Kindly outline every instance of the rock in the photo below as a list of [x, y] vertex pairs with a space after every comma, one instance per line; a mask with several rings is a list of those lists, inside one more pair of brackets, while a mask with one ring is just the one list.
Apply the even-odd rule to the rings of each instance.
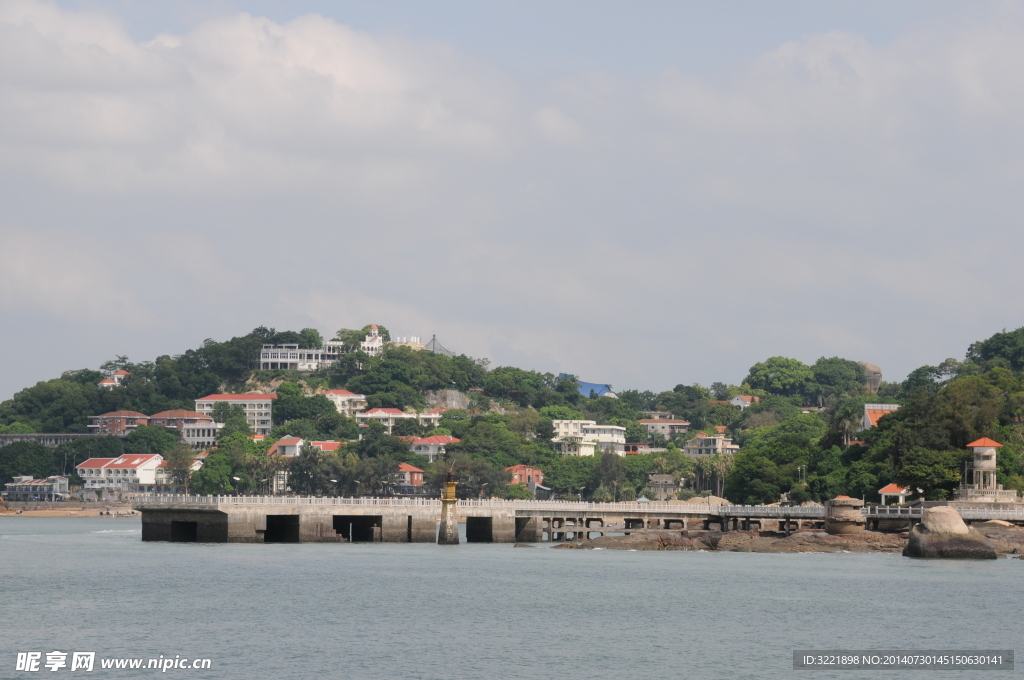
[[703, 543], [711, 550], [717, 550], [718, 546], [722, 539], [723, 535], [721, 532], [713, 531], [704, 535], [700, 540]]
[[902, 554], [906, 557], [960, 559], [996, 559], [997, 555], [993, 543], [976, 530], [967, 526], [953, 507], [945, 506], [924, 509], [920, 524], [914, 526], [910, 533], [908, 543]]
[[925, 509], [922, 514], [921, 523], [926, 530], [938, 534], [945, 533], [953, 535], [968, 535], [969, 527], [965, 524], [960, 515], [954, 508], [946, 506], [940, 506]]
[[516, 543], [512, 546], [515, 548], [533, 548], [536, 547], [532, 545], [527, 543]]

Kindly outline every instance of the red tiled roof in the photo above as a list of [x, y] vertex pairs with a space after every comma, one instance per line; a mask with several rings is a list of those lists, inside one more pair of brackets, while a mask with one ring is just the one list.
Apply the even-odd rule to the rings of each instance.
[[760, 398], [756, 396], [742, 395], [737, 395], [738, 398], [748, 403], [755, 403], [760, 401]]
[[292, 445], [296, 445], [302, 441], [302, 439], [297, 437], [284, 437], [275, 442], [275, 446], [281, 445], [286, 446]]
[[345, 444], [335, 441], [312, 441], [309, 445], [319, 448], [323, 451], [334, 451], [339, 449]]
[[157, 454], [127, 454], [116, 459], [105, 467], [113, 469], [128, 469], [137, 468], [156, 458], [162, 458]]
[[189, 410], [178, 409], [165, 411], [149, 416], [151, 418], [200, 418], [206, 421], [212, 422], [212, 417], [208, 414], [203, 414]]
[[355, 394], [347, 390], [339, 389], [334, 390], [329, 390], [324, 393], [326, 395], [349, 396], [356, 396]]
[[443, 408], [439, 408], [435, 409], [424, 412], [426, 414], [433, 414], [442, 413], [451, 409]]
[[269, 399], [277, 399], [277, 394], [263, 394], [253, 393], [251, 394], [213, 394], [197, 399], [197, 401], [241, 401]]
[[461, 440], [448, 435], [433, 435], [428, 437], [416, 439], [411, 443], [415, 444], [447, 444], [460, 442]]
[[126, 376], [131, 374], [127, 371], [123, 369], [120, 369], [116, 371], [111, 375], [120, 376]]
[[834, 498], [839, 499], [850, 499], [851, 497], [847, 495], [838, 495]]
[[504, 471], [517, 472], [524, 472], [531, 469], [539, 473], [543, 474], [542, 470], [534, 466], [523, 464], [519, 464], [514, 466], [506, 467]]
[[903, 494], [909, 491], [909, 487], [903, 487], [894, 483], [891, 483], [879, 490], [878, 494]]
[[126, 417], [145, 418], [149, 418], [146, 415], [138, 412], [126, 410], [122, 410], [118, 411], [102, 414], [94, 417]]
[[84, 468], [88, 469], [97, 468], [101, 468], [115, 459], [113, 458], [91, 458], [75, 466], [78, 468]]
[[1003, 445], [989, 438], [984, 437], [977, 440], [966, 445], [967, 448], [984, 447], [1002, 447]]
[[403, 462], [399, 464], [399, 472], [418, 472], [422, 473], [424, 471], [420, 469]]
[[405, 415], [404, 412], [399, 409], [395, 408], [391, 408], [377, 407], [378, 408], [371, 409], [365, 412], [364, 415], [370, 415], [375, 413], [379, 413], [393, 415]]
[[876, 427], [880, 418], [885, 415], [892, 413], [896, 410], [865, 409], [865, 413], [867, 416], [872, 427]]
[[109, 384], [117, 384], [115, 380], [112, 378], [107, 377], [109, 378], [102, 379], [98, 384], [100, 385]]

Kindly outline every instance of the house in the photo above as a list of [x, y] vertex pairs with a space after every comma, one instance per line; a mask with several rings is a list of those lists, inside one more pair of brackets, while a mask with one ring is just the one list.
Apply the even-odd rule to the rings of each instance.
[[679, 490], [682, 488], [681, 481], [671, 474], [652, 473], [647, 475], [646, 482], [646, 486], [653, 491], [657, 501], [675, 497]]
[[403, 419], [416, 419], [419, 424], [429, 429], [436, 428], [441, 418], [441, 413], [446, 409], [436, 409], [422, 413], [408, 413], [395, 408], [383, 408], [379, 407], [365, 411], [356, 415], [357, 421], [361, 424], [367, 424], [372, 420], [379, 422], [387, 429], [389, 435], [395, 423]]
[[729, 403], [734, 406], [738, 407], [741, 411], [753, 404], [760, 402], [760, 397], [747, 395], [737, 395], [730, 400]]
[[111, 374], [110, 376], [101, 380], [98, 385], [103, 388], [111, 389], [115, 387], [121, 386], [123, 380], [131, 374], [123, 369], [119, 369]]
[[273, 444], [267, 451], [267, 456], [276, 455], [281, 455], [287, 457], [294, 457], [300, 454], [304, 440], [298, 437], [283, 437]]
[[876, 427], [880, 418], [889, 413], [892, 413], [900, 408], [900, 404], [888, 404], [868, 403], [864, 405], [864, 413], [861, 420], [860, 431]]
[[99, 491], [122, 492], [139, 490], [140, 485], [154, 485], [156, 481], [156, 470], [164, 458], [158, 454], [128, 454], [115, 458], [91, 458], [76, 466], [76, 472], [84, 480], [83, 491]]
[[587, 425], [582, 428], [584, 442], [591, 442], [595, 443], [597, 449], [606, 452], [614, 453], [620, 456], [624, 456], [625, 438], [625, 434], [626, 428], [622, 426], [608, 425], [595, 425]]
[[216, 423], [209, 414], [204, 414], [193, 411], [179, 409], [160, 412], [149, 417], [149, 425], [163, 427], [177, 430], [193, 450], [204, 450], [216, 445], [216, 436], [218, 431], [224, 427], [224, 423]]
[[881, 497], [881, 505], [887, 505], [887, 497], [896, 497], [898, 505], [906, 502], [906, 498], [910, 492], [910, 488], [901, 486], [894, 483], [891, 483], [877, 491]]
[[705, 455], [728, 454], [734, 454], [738, 452], [740, 448], [738, 445], [733, 444], [731, 438], [726, 437], [722, 434], [708, 435], [701, 431], [696, 437], [692, 439], [684, 445], [683, 450], [684, 454], [694, 458]]
[[446, 450], [446, 446], [460, 442], [460, 439], [447, 435], [432, 435], [432, 436], [421, 438], [414, 438], [410, 443], [410, 451], [418, 455], [426, 456], [432, 462], [444, 457]]
[[689, 421], [679, 419], [658, 418], [654, 419], [641, 419], [638, 422], [646, 427], [649, 437], [655, 434], [661, 434], [666, 440], [677, 434], [682, 434], [688, 432], [690, 424]]
[[337, 361], [339, 357], [336, 348], [329, 345], [319, 349], [299, 348], [298, 344], [284, 344], [280, 345], [264, 344], [261, 349], [260, 362], [261, 370], [293, 370], [309, 372], [328, 367]]
[[149, 417], [142, 413], [126, 410], [121, 410], [103, 414], [98, 416], [90, 416], [91, 422], [88, 426], [92, 434], [104, 435], [125, 436], [138, 427], [149, 425]]
[[356, 394], [346, 390], [338, 389], [336, 390], [328, 390], [324, 394], [334, 405], [338, 413], [353, 418], [367, 408], [367, 403], [365, 395]]
[[196, 413], [211, 414], [216, 403], [225, 402], [229, 404], [242, 406], [245, 412], [247, 423], [254, 433], [268, 435], [272, 427], [272, 401], [278, 397], [274, 394], [266, 394], [253, 393], [249, 394], [215, 394], [196, 399]]
[[552, 441], [556, 442], [564, 455], [590, 456], [595, 454], [596, 450], [612, 452], [621, 456], [625, 454], [625, 428], [621, 426], [607, 425], [597, 425], [596, 421], [586, 420], [552, 420], [555, 432]]
[[5, 484], [6, 489], [5, 496], [7, 500], [16, 501], [30, 501], [34, 500], [47, 501], [67, 500], [69, 496], [68, 489], [68, 478], [61, 476], [50, 476], [44, 479], [36, 479], [31, 476], [15, 476], [12, 481]]
[[399, 464], [398, 478], [400, 485], [416, 487], [422, 486], [424, 482], [424, 471], [404, 462]]
[[550, 488], [543, 486], [544, 474], [541, 469], [530, 465], [521, 464], [505, 468], [506, 471], [511, 473], [510, 485], [523, 484], [533, 493], [536, 498], [538, 495], [538, 489], [543, 497], [547, 497]]
[[633, 443], [626, 443], [624, 449], [625, 455], [640, 455], [666, 452], [668, 449], [664, 447], [653, 447], [647, 444]]

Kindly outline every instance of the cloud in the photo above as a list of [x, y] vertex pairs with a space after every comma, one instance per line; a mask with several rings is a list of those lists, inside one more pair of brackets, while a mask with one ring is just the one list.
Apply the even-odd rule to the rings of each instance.
[[134, 40], [114, 17], [19, 0], [0, 4], [0, 302], [0, 307], [56, 323], [105, 323], [94, 353], [105, 359], [122, 329], [155, 329], [187, 348], [195, 335], [227, 338], [260, 324], [333, 330], [376, 320], [404, 335], [438, 335], [447, 346], [479, 357], [613, 383], [618, 388], [669, 388], [680, 382], [739, 381], [753, 362], [778, 353], [812, 360], [837, 354], [879, 362], [889, 379], [963, 351], [970, 342], [1018, 324], [1022, 278], [1008, 255], [1024, 247], [1018, 193], [1024, 112], [1024, 16], [1010, 4], [952, 28], [915, 28], [882, 45], [841, 29], [788, 40], [728, 73], [701, 77], [677, 64], [639, 77], [585, 69], [552, 82], [512, 76], [485, 59], [441, 43], [362, 32], [315, 13], [281, 23], [247, 13], [215, 18], [181, 34]]

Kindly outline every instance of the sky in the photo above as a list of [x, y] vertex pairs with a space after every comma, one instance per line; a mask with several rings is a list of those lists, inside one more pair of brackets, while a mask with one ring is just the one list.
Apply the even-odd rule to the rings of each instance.
[[190, 1], [68, 0], [54, 3], [0, 0], [0, 315], [4, 323], [0, 400], [33, 383], [124, 354], [139, 362], [247, 333], [256, 326], [333, 332], [379, 322], [396, 335], [436, 336], [447, 348], [501, 365], [572, 374], [621, 389], [664, 390], [680, 384], [740, 383], [753, 363], [778, 354], [812, 363], [822, 356], [872, 361], [893, 381], [917, 367], [963, 356], [970, 343], [1021, 325], [1024, 271], [1018, 264], [1024, 214], [1024, 7], [1014, 2], [440, 2]]

